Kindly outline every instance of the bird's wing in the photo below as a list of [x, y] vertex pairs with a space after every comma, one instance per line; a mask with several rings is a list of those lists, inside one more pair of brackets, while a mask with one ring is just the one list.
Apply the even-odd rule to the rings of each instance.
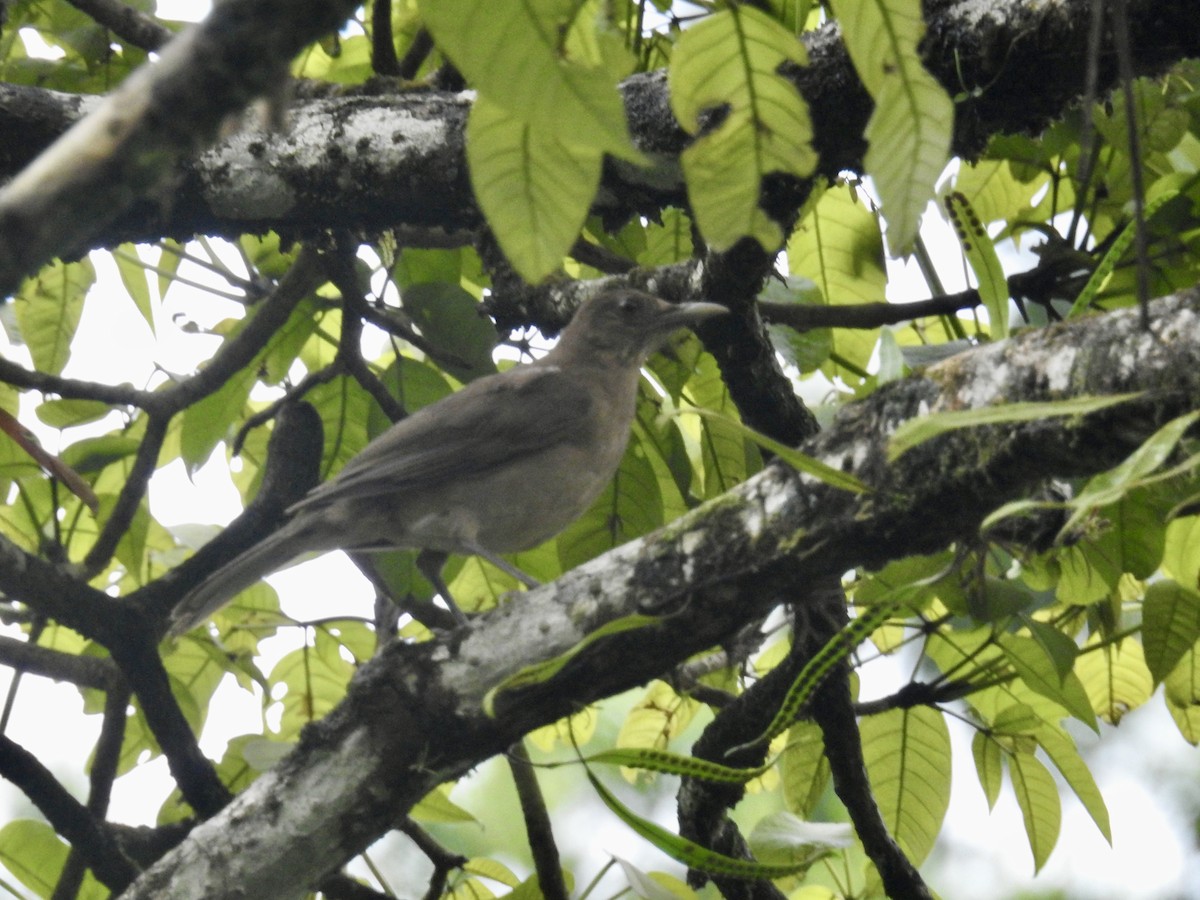
[[528, 365], [473, 381], [460, 391], [405, 418], [371, 442], [331, 480], [319, 486], [292, 507], [292, 512], [358, 497], [396, 493], [483, 474], [516, 458], [525, 457], [563, 443], [587, 441], [593, 400], [581, 379], [571, 377], [555, 366]]

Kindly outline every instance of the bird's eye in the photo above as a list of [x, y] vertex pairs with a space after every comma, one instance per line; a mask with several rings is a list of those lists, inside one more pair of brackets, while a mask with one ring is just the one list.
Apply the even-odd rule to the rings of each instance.
[[631, 317], [638, 312], [640, 305], [635, 297], [628, 296], [621, 299], [618, 305], [618, 307], [623, 315]]

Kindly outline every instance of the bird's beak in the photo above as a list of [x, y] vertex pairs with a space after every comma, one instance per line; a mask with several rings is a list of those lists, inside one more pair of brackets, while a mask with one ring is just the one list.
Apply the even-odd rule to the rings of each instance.
[[664, 330], [673, 330], [677, 328], [686, 326], [691, 327], [705, 320], [716, 316], [728, 314], [728, 309], [718, 304], [706, 302], [689, 302], [669, 306], [661, 315], [658, 322]]

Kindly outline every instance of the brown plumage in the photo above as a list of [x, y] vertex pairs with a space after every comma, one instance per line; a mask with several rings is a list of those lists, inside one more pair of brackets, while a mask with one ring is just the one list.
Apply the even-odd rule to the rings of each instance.
[[496, 555], [528, 549], [554, 536], [584, 512], [605, 488], [622, 459], [634, 415], [640, 366], [671, 332], [726, 310], [708, 303], [673, 305], [636, 290], [604, 291], [582, 305], [552, 351], [537, 361], [473, 381], [454, 394], [403, 419], [362, 449], [333, 479], [319, 486], [288, 510], [292, 518], [277, 531], [218, 570], [185, 597], [173, 614], [171, 632], [177, 635], [201, 622], [238, 592], [302, 554], [336, 549], [357, 550], [421, 549], [417, 563], [461, 620], [440, 573], [448, 554], [481, 555], [527, 583], [532, 581]]

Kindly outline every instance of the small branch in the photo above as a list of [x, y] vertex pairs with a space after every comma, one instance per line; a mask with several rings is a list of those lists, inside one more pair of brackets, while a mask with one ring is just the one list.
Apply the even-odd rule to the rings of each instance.
[[86, 14], [130, 45], [149, 51], [158, 50], [175, 36], [173, 32], [152, 18], [116, 0], [68, 0], [70, 4]]
[[255, 314], [236, 336], [224, 343], [208, 364], [193, 376], [153, 394], [153, 410], [162, 413], [175, 413], [203, 399], [223, 387], [234, 374], [250, 364], [286, 322], [299, 303], [314, 292], [324, 280], [317, 251], [305, 246], [274, 290], [259, 306]]
[[96, 400], [117, 407], [134, 407], [146, 409], [155, 402], [153, 392], [139, 390], [127, 385], [108, 385], [57, 376], [25, 368], [6, 359], [0, 358], [0, 381], [24, 390], [34, 390], [68, 399]]
[[[123, 684], [107, 693], [102, 729], [96, 746], [91, 769], [87, 810], [99, 821], [103, 821], [107, 815], [112, 786], [116, 776], [127, 722], [127, 710], [130, 698], [129, 688]], [[72, 847], [50, 900], [72, 900], [77, 896], [87, 864], [85, 856], [78, 848]]]
[[167, 673], [157, 652], [154, 636], [142, 617], [126, 616], [124, 639], [108, 647], [136, 693], [147, 724], [167, 759], [169, 768], [184, 798], [200, 816], [208, 819], [228, 803], [232, 795], [218, 777], [212, 764], [203, 754], [189, 725], [172, 693]]
[[27, 673], [94, 689], [110, 690], [121, 682], [120, 672], [110, 659], [64, 653], [23, 640], [0, 636], [0, 663]]
[[51, 772], [31, 753], [5, 736], [0, 736], [0, 774], [20, 789], [46, 818], [53, 828], [84, 855], [99, 880], [117, 895], [138, 876], [138, 869], [126, 856], [111, 831], [107, 829], [55, 779]]
[[556, 845], [546, 804], [526, 747], [522, 741], [518, 741], [509, 748], [507, 759], [517, 792], [526, 826], [528, 840], [538, 879], [538, 885], [544, 900], [568, 900], [569, 894], [563, 877], [560, 856]]
[[340, 242], [333, 252], [322, 254], [322, 261], [329, 279], [341, 293], [343, 300], [342, 328], [336, 360], [380, 406], [391, 421], [396, 422], [408, 414], [370, 370], [361, 354], [362, 314], [367, 305], [357, 277], [352, 249]]
[[398, 76], [400, 72], [400, 65], [396, 55], [391, 17], [392, 7], [391, 0], [375, 0], [372, 12], [372, 25], [371, 34], [372, 48], [371, 61], [375, 74], [385, 76]]
[[961, 292], [908, 303], [872, 303], [826, 306], [794, 304], [760, 300], [758, 306], [765, 321], [786, 325], [798, 331], [832, 327], [858, 329], [869, 329], [931, 316], [951, 315], [960, 310], [974, 307], [982, 303], [977, 290], [970, 289]]
[[149, 481], [157, 467], [159, 455], [168, 430], [169, 417], [149, 413], [145, 432], [134, 461], [116, 502], [96, 541], [83, 561], [86, 577], [93, 577], [108, 565], [117, 546], [129, 527], [146, 493]]
[[449, 852], [410, 818], [406, 818], [398, 827], [434, 865], [434, 872], [423, 900], [435, 900], [442, 896], [450, 872], [463, 866], [469, 861], [466, 857]]
[[433, 49], [434, 45], [431, 35], [425, 28], [420, 28], [414, 37], [403, 59], [399, 62], [397, 74], [401, 79], [414, 79], [418, 72]]
[[392, 895], [382, 893], [362, 884], [350, 876], [344, 873], [335, 873], [320, 883], [320, 892], [329, 900], [389, 900]]
[[[916, 868], [903, 852], [888, 831], [871, 790], [866, 770], [861, 740], [850, 691], [850, 665], [843, 658], [815, 692], [809, 704], [811, 715], [821, 729], [836, 793], [846, 807], [865, 852], [879, 872], [886, 895], [897, 900], [932, 900], [932, 896]], [[813, 594], [819, 602], [794, 606], [798, 618], [794, 653], [800, 653], [807, 660], [848, 623], [845, 596], [839, 580], [831, 579]]]

